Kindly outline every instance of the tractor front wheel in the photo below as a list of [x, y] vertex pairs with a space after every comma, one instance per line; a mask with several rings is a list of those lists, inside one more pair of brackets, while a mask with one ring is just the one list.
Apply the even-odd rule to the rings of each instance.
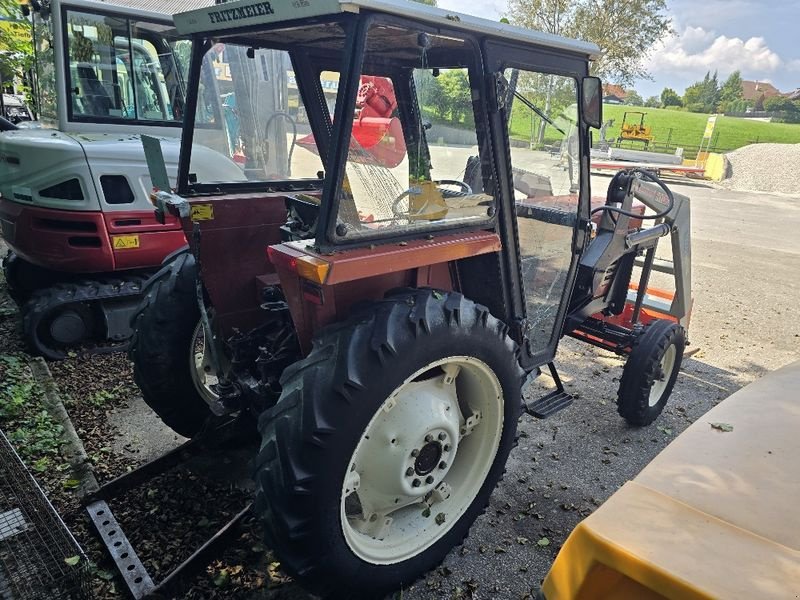
[[327, 328], [316, 338], [310, 355], [284, 371], [280, 401], [260, 417], [259, 428], [263, 441], [256, 462], [256, 509], [264, 518], [267, 541], [288, 571], [323, 596], [374, 598], [413, 581], [440, 562], [451, 548], [460, 543], [485, 506], [502, 473], [514, 441], [521, 408], [522, 371], [519, 366], [516, 345], [507, 334], [507, 327], [484, 308], [455, 293], [411, 289], [391, 296], [342, 323]]
[[633, 347], [624, 367], [619, 387], [617, 404], [619, 413], [629, 424], [639, 426], [649, 425], [660, 415], [673, 388], [680, 369], [685, 346], [685, 331], [681, 325], [659, 318], [646, 325], [634, 342]]
[[133, 322], [134, 335], [131, 341], [129, 354], [134, 366], [134, 379], [141, 391], [144, 400], [169, 428], [186, 437], [192, 437], [198, 433], [211, 413], [205, 398], [216, 398], [211, 387], [216, 381], [208, 359], [197, 299], [196, 285], [198, 274], [194, 257], [188, 251], [178, 256], [154, 276], [145, 290], [145, 294]]

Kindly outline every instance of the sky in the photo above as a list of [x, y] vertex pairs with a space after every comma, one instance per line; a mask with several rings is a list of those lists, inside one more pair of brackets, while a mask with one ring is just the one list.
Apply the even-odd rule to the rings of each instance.
[[[703, 78], [707, 71], [717, 71], [721, 82], [734, 70], [740, 70], [743, 79], [769, 82], [785, 93], [800, 88], [800, 46], [797, 42], [797, 27], [800, 22], [800, 0], [667, 0], [667, 9], [675, 34], [661, 41], [654, 46], [645, 63], [654, 80], [639, 80], [633, 86], [644, 98], [659, 94], [666, 87], [671, 87], [682, 95], [688, 85]], [[438, 0], [439, 7], [497, 20], [506, 14], [506, 0], [487, 0], [471, 4], [458, 0]]]

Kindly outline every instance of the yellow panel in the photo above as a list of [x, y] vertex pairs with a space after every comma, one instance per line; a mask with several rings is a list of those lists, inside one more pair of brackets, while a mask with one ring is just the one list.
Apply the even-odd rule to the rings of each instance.
[[213, 204], [193, 204], [191, 207], [191, 220], [195, 221], [214, 220]]
[[117, 236], [112, 236], [112, 240], [113, 248], [117, 250], [130, 249], [135, 249], [140, 247], [139, 235], [119, 235]]

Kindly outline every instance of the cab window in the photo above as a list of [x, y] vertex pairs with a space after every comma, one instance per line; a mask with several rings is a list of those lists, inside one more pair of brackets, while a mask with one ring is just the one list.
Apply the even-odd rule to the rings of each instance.
[[[479, 86], [472, 84], [478, 76], [475, 71], [476, 49], [467, 41], [451, 35], [422, 34], [393, 25], [375, 24], [368, 33], [364, 64], [355, 110], [343, 185], [339, 198], [338, 222], [335, 229], [336, 242], [428, 230], [487, 225], [494, 213], [494, 198], [484, 187], [483, 169], [488, 169], [489, 157], [479, 140], [482, 130], [475, 108]], [[397, 55], [404, 57], [400, 65], [392, 65], [392, 71], [383, 71], [386, 56], [391, 54], [393, 44], [397, 45]], [[412, 54], [408, 46], [408, 37], [417, 40], [418, 49]]]
[[67, 30], [70, 84], [68, 89], [73, 118], [90, 120], [129, 120], [179, 123], [183, 117], [185, 81], [172, 52], [173, 42], [167, 32], [168, 26], [144, 21], [138, 21], [76, 11], [67, 11]]

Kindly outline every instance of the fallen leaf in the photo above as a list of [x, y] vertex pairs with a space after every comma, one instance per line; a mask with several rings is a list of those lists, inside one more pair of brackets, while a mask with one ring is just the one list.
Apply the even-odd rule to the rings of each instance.
[[213, 580], [214, 585], [218, 587], [223, 587], [227, 585], [229, 581], [229, 575], [227, 569], [222, 569]]
[[521, 537], [519, 537], [516, 538], [517, 543], [521, 545], [524, 545], [528, 543], [528, 538], [519, 536]]
[[446, 518], [444, 513], [438, 513], [435, 518], [435, 521], [437, 525], [441, 525], [445, 523]]
[[537, 545], [541, 547], [545, 547], [550, 545], [550, 541], [548, 538], [544, 537], [539, 540], [538, 539]]
[[712, 428], [723, 432], [732, 432], [734, 428], [731, 424], [719, 422], [715, 423], [710, 423]]
[[80, 560], [80, 556], [76, 555], [63, 559], [65, 563], [70, 566], [74, 566], [78, 564]]

